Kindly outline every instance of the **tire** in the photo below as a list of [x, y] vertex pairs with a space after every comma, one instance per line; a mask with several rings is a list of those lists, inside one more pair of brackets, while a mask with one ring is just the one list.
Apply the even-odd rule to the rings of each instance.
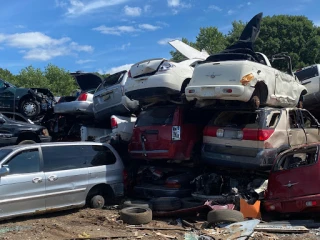
[[150, 203], [146, 201], [132, 200], [133, 201], [128, 200], [130, 201], [125, 201], [123, 204], [123, 208], [133, 207], [137, 207], [148, 208], [152, 209], [152, 205], [150, 204], [148, 204]]
[[257, 108], [258, 110], [260, 106], [260, 100], [258, 96], [253, 96], [251, 100], [251, 103], [253, 107], [256, 111]]
[[23, 140], [19, 142], [18, 145], [32, 144], [35, 144], [36, 142], [32, 140]]
[[181, 201], [179, 198], [173, 197], [160, 197], [153, 200], [152, 201], [153, 210], [158, 211], [172, 211], [176, 210], [181, 209], [182, 205]]
[[99, 195], [97, 195], [93, 196], [90, 200], [90, 207], [96, 209], [101, 209], [103, 208], [105, 204], [105, 200], [103, 196]]
[[229, 222], [239, 222], [244, 221], [244, 217], [242, 213], [238, 211], [234, 210], [227, 209], [224, 209], [220, 210], [214, 210], [209, 212], [207, 216], [207, 221], [210, 223]]
[[27, 99], [22, 102], [20, 106], [20, 111], [25, 117], [32, 118], [36, 117], [40, 112], [40, 106], [38, 102], [32, 99]]
[[182, 208], [190, 208], [197, 207], [203, 205], [203, 202], [202, 202], [191, 197], [187, 198], [182, 198], [181, 200], [182, 204]]
[[125, 208], [120, 211], [120, 217], [124, 222], [128, 224], [135, 225], [146, 224], [152, 221], [152, 213], [151, 209], [147, 208], [137, 207], [128, 207], [130, 208]]

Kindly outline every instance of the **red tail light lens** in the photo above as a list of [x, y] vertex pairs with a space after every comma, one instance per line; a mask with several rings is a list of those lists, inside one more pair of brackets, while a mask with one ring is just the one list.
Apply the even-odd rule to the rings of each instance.
[[84, 93], [80, 94], [80, 95], [77, 100], [80, 101], [86, 101], [88, 96], [88, 94], [87, 93]]
[[111, 128], [113, 129], [118, 127], [118, 124], [115, 118], [113, 116], [111, 119]]
[[132, 78], [131, 71], [128, 71], [128, 77], [131, 78]]
[[181, 184], [180, 184], [177, 182], [166, 182], [165, 185], [167, 188], [177, 189], [181, 188]]
[[205, 127], [203, 133], [204, 136], [217, 137], [217, 130], [220, 128], [216, 127]]
[[270, 138], [274, 131], [274, 129], [243, 129], [243, 139], [246, 140], [261, 141], [265, 141]]

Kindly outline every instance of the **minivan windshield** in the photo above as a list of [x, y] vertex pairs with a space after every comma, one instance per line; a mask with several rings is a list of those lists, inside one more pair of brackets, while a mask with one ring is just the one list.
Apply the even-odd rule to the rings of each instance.
[[175, 106], [169, 106], [165, 107], [155, 107], [142, 112], [140, 114], [137, 120], [136, 125], [137, 127], [148, 126], [170, 125], [172, 124], [175, 110]]
[[0, 149], [0, 161], [13, 151], [12, 149]]

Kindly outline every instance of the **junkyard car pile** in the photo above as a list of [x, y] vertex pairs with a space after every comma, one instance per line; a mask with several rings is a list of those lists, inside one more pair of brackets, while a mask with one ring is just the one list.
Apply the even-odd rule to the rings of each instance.
[[[262, 14], [258, 14], [247, 24], [238, 41], [221, 52], [210, 56], [204, 51], [199, 51], [177, 40], [169, 42], [173, 47], [185, 56], [187, 60], [177, 63], [161, 58], [145, 60], [132, 65], [130, 69], [113, 74], [103, 80], [97, 74], [80, 72], [72, 73], [81, 90], [78, 96], [63, 97], [39, 122], [46, 127], [38, 128], [32, 123], [27, 123], [30, 129], [16, 134], [9, 125], [14, 123], [8, 117], [0, 115], [0, 137], [17, 145], [34, 128], [33, 142], [47, 141], [49, 131], [55, 141], [95, 141], [99, 143], [77, 143], [43, 144], [7, 147], [0, 150], [0, 186], [2, 194], [0, 198], [0, 212], [10, 216], [56, 208], [83, 206], [86, 202], [93, 207], [102, 207], [108, 198], [122, 195], [125, 182], [127, 193], [151, 201], [143, 202], [126, 201], [121, 212], [122, 219], [129, 224], [143, 224], [151, 221], [153, 216], [173, 216], [208, 211], [208, 222], [231, 221], [241, 221], [248, 216], [242, 209], [243, 204], [253, 205], [263, 199], [265, 210], [285, 213], [311, 211], [320, 207], [320, 196], [316, 186], [318, 178], [320, 125], [315, 117], [303, 107], [303, 98], [309, 90], [299, 82], [307, 79], [302, 72], [293, 73], [290, 58], [283, 53], [272, 56], [271, 62], [263, 53], [255, 53], [253, 46], [259, 34]], [[42, 105], [53, 104], [54, 98], [49, 101], [40, 90], [34, 89], [10, 108], [21, 111], [27, 117], [40, 112]], [[289, 67], [285, 73], [270, 65], [276, 60], [286, 60]], [[5, 83], [3, 97], [15, 87]], [[17, 181], [15, 174], [20, 174], [18, 189], [10, 187]], [[7, 212], [1, 211], [3, 203]], [[32, 200], [34, 194], [41, 197]], [[22, 198], [31, 203], [20, 202]], [[122, 162], [127, 166], [124, 172]], [[25, 210], [27, 204], [31, 209]]]

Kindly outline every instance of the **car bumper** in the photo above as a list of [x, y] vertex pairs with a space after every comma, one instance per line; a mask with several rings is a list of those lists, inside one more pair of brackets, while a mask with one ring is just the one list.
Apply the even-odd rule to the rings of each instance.
[[191, 189], [178, 189], [168, 188], [164, 186], [160, 186], [151, 184], [143, 184], [134, 187], [134, 193], [138, 196], [144, 198], [163, 197], [177, 197], [181, 198], [188, 197], [191, 195]]
[[39, 136], [40, 142], [44, 143], [49, 142], [51, 142], [52, 138], [51, 136]]
[[210, 100], [214, 99], [229, 100], [235, 100], [242, 101], [246, 102], [249, 101], [253, 93], [254, 89], [254, 87], [238, 85], [209, 85], [207, 86], [188, 86], [185, 91], [186, 97], [188, 101], [191, 101], [195, 99], [200, 100]]
[[[309, 211], [316, 212], [314, 211], [320, 212], [320, 194], [316, 195], [313, 195], [294, 198], [292, 198], [284, 200], [276, 199], [278, 200], [270, 200], [266, 199], [264, 202], [264, 208], [269, 212], [290, 213], [308, 212]], [[307, 206], [308, 202], [314, 202], [317, 204], [314, 206]]]
[[[242, 155], [238, 154], [230, 152], [231, 153], [222, 153], [214, 150], [218, 147], [210, 144], [204, 144], [202, 150], [202, 158], [201, 156], [202, 161], [208, 164], [239, 168], [270, 168], [273, 164], [274, 160], [277, 155], [279, 150], [275, 148], [269, 149], [259, 149], [243, 148]], [[246, 155], [246, 151], [251, 155]]]
[[66, 114], [77, 114], [81, 113], [86, 114], [93, 114], [93, 103], [88, 101], [74, 101], [70, 102], [60, 103], [54, 106], [54, 111], [55, 113]]
[[94, 114], [96, 119], [100, 120], [104, 120], [112, 115], [127, 115], [134, 111], [138, 110], [139, 106], [139, 102], [135, 100], [130, 100], [127, 96], [123, 96], [121, 99], [121, 102], [115, 105], [111, 106], [107, 108], [102, 108], [102, 106], [99, 106], [100, 104], [94, 106], [93, 108]]
[[95, 142], [106, 143], [113, 145], [116, 144], [128, 143], [128, 142], [123, 140], [123, 138], [122, 138], [120, 133], [111, 133], [107, 135], [96, 139]]
[[152, 102], [152, 99], [165, 99], [169, 95], [176, 95], [180, 93], [180, 90], [173, 89], [168, 87], [153, 87], [151, 88], [145, 88], [132, 91], [126, 93], [127, 96], [131, 99], [135, 99], [141, 101], [148, 101], [150, 98]]

